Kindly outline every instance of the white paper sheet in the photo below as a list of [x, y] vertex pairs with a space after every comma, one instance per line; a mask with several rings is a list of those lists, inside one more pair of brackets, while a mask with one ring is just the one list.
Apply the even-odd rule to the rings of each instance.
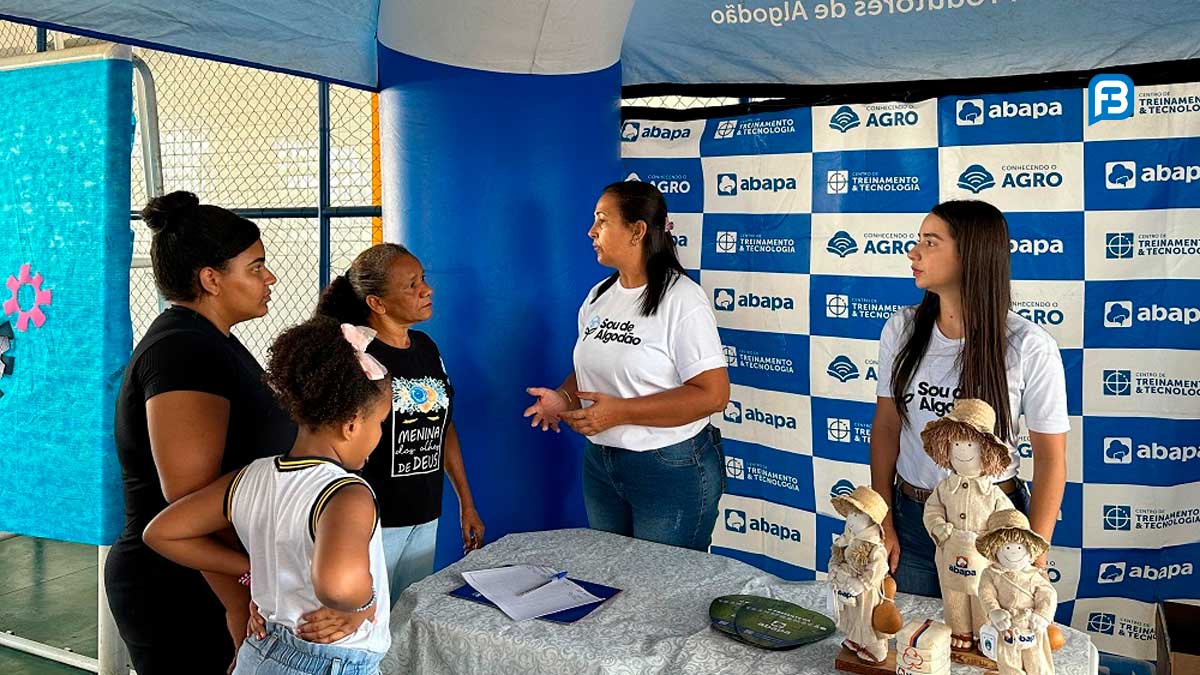
[[557, 571], [550, 567], [533, 565], [515, 565], [505, 567], [463, 572], [464, 579], [477, 591], [492, 602], [514, 620], [521, 621], [596, 602], [602, 600], [566, 578], [554, 578]]

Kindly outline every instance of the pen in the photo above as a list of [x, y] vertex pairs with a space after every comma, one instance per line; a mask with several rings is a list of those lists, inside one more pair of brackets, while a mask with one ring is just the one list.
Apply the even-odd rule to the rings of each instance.
[[566, 577], [567, 573], [566, 571], [560, 571], [552, 576], [552, 577], [545, 582], [525, 591], [516, 594], [514, 597], [522, 597], [537, 590], [539, 590], [549, 585], [555, 581]]

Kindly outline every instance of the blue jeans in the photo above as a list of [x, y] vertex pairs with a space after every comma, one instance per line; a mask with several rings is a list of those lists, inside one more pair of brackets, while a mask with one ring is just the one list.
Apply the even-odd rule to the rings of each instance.
[[710, 424], [693, 438], [655, 450], [633, 451], [587, 442], [584, 461], [583, 490], [589, 523], [592, 528], [661, 543], [703, 551], [708, 549], [717, 515], [719, 501], [724, 489], [724, 459], [719, 431]]
[[413, 583], [425, 578], [433, 573], [438, 524], [438, 518], [425, 523], [403, 527], [383, 528], [382, 541], [386, 567], [389, 571], [389, 585], [391, 605], [395, 605], [403, 590]]
[[361, 650], [306, 642], [293, 634], [290, 630], [279, 624], [268, 622], [266, 627], [267, 637], [261, 640], [253, 636], [248, 637], [239, 649], [234, 675], [376, 675], [379, 671], [379, 665], [385, 655]]
[[[923, 523], [924, 503], [904, 495], [897, 486], [893, 488], [894, 497], [892, 511], [893, 521], [901, 551], [900, 557], [894, 577], [899, 591], [912, 594], [934, 597], [941, 597], [935, 558], [936, 548]], [[1019, 511], [1028, 514], [1029, 494], [1022, 481], [1020, 487], [1007, 495]]]

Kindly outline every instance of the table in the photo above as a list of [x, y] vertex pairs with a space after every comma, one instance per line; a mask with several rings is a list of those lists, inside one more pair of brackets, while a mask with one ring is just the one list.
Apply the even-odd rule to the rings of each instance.
[[[826, 614], [824, 582], [787, 582], [734, 559], [633, 539], [586, 528], [507, 535], [405, 590], [390, 616], [394, 642], [381, 667], [384, 674], [478, 673], [491, 675], [693, 673], [741, 673], [763, 675], [834, 673], [833, 662], [840, 648], [840, 636], [788, 651], [774, 652], [743, 645], [709, 627], [707, 609], [713, 597], [739, 593], [779, 598]], [[463, 583], [460, 572], [512, 563], [538, 563], [568, 570], [574, 577], [623, 588], [623, 592], [577, 624], [562, 625], [536, 620], [515, 623], [497, 609], [445, 595]], [[1087, 635], [1063, 626], [1068, 641], [1055, 655], [1057, 675], [1090, 675], [1096, 672], [1096, 651]], [[940, 617], [940, 600], [900, 594], [895, 601], [907, 620], [921, 617]], [[983, 674], [982, 670], [955, 664], [954, 674]]]

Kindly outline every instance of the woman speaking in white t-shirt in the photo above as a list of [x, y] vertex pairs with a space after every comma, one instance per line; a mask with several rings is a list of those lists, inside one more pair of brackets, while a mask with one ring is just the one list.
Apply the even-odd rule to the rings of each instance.
[[703, 289], [685, 274], [669, 231], [666, 202], [659, 190], [649, 183], [630, 181], [607, 185], [596, 205], [593, 224], [588, 232], [599, 262], [618, 271], [590, 290], [578, 313], [579, 334], [574, 351], [574, 369], [558, 389], [534, 387], [527, 390], [538, 400], [524, 412], [534, 426], [558, 431], [560, 419], [588, 439], [584, 463], [583, 490], [589, 523], [593, 528], [677, 546], [707, 550], [725, 480], [720, 433], [707, 422], [710, 415], [726, 408], [730, 389], [725, 360], [712, 310]]
[[[921, 522], [925, 500], [948, 471], [935, 464], [924, 451], [920, 434], [928, 422], [944, 415], [957, 397], [985, 399], [997, 413], [996, 434], [1010, 444], [1011, 460], [1007, 470], [995, 479], [1017, 508], [1028, 513], [1033, 529], [1050, 542], [1061, 503], [1066, 477], [1065, 450], [1068, 421], [1064, 371], [1057, 344], [1048, 333], [1011, 310], [1010, 242], [1006, 220], [1000, 211], [983, 201], [949, 201], [935, 206], [921, 224], [918, 244], [908, 253], [917, 287], [926, 291], [920, 304], [897, 311], [887, 322], [880, 337], [879, 377], [870, 448], [872, 487], [894, 505], [884, 523], [890, 565], [901, 591], [932, 596], [940, 595], [932, 541]], [[1029, 433], [1035, 467], [1032, 494], [1027, 493], [1017, 474], [1020, 457], [1013, 447], [1021, 414]]]

